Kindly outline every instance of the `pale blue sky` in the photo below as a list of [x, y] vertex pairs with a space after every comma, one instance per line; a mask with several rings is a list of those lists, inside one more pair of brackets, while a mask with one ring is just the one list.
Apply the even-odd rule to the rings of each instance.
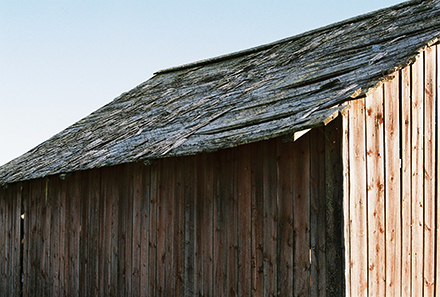
[[208, 1], [88, 1], [84, 0], [68, 1], [14, 1], [0, 0], [0, 165], [22, 154], [113, 99], [151, 77], [157, 70], [233, 52], [271, 42], [351, 17], [402, 2], [393, 0], [366, 0], [252, 1]]

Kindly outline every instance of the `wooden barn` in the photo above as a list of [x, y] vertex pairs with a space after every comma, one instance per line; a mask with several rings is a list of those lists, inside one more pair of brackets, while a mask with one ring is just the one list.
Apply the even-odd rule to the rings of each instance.
[[407, 2], [256, 48], [157, 72], [153, 77], [21, 156], [0, 168], [0, 295], [5, 296], [418, 296], [440, 296], [440, 129], [438, 125], [440, 113], [440, 44], [440, 0]]

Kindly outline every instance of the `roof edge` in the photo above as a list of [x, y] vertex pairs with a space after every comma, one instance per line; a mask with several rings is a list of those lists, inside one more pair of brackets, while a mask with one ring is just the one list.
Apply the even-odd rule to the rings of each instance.
[[154, 72], [153, 75], [159, 75], [197, 67], [215, 63], [239, 57], [258, 52], [266, 50], [276, 45], [296, 40], [305, 36], [324, 31], [343, 25], [354, 22], [357, 22], [367, 18], [375, 14], [380, 11], [399, 9], [404, 7], [422, 3], [425, 2], [430, 2], [433, 0], [412, 0], [404, 2], [388, 7], [379, 9], [344, 20], [321, 27], [310, 30], [296, 35], [258, 46], [242, 50], [235, 52], [201, 60], [167, 68]]

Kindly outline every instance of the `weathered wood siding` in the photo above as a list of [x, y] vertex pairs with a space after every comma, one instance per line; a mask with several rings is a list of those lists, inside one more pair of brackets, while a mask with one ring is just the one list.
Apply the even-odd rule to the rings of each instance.
[[433, 46], [422, 53], [419, 59], [413, 64], [395, 73], [395, 78], [381, 86], [365, 98], [352, 101], [350, 110], [343, 116], [344, 192], [345, 235], [346, 291], [346, 296], [436, 296], [440, 295], [439, 259], [440, 181], [440, 169], [437, 164], [440, 157], [438, 118], [440, 107], [438, 98], [439, 88], [438, 70], [439, 54], [438, 46]]
[[[21, 289], [25, 296], [233, 296], [310, 296], [340, 296], [343, 288], [342, 225], [342, 197], [341, 118], [324, 128], [315, 129], [295, 142], [284, 143], [279, 138], [212, 153], [186, 157], [163, 159], [149, 166], [134, 163], [73, 173], [64, 180], [56, 176], [13, 184], [0, 191], [0, 268], [0, 291], [2, 296], [19, 296]], [[23, 283], [19, 280], [23, 272]]]

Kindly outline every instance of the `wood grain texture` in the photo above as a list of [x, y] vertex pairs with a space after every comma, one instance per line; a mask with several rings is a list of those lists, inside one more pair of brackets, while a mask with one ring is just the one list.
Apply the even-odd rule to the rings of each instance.
[[251, 193], [252, 199], [251, 203], [252, 229], [252, 243], [251, 247], [252, 269], [251, 273], [252, 277], [252, 291], [253, 295], [264, 295], [265, 283], [266, 278], [265, 273], [264, 235], [265, 235], [264, 212], [265, 212], [264, 208], [263, 175], [263, 163], [262, 161], [264, 157], [263, 149], [265, 146], [262, 142], [252, 145], [251, 154]]
[[157, 260], [157, 248], [158, 236], [157, 232], [158, 226], [157, 224], [158, 220], [158, 205], [159, 201], [158, 196], [158, 185], [159, 181], [158, 177], [160, 172], [159, 161], [149, 167], [150, 173], [149, 180], [150, 178], [149, 197], [149, 223], [148, 221], [149, 227], [146, 231], [150, 232], [149, 233], [148, 244], [148, 258], [144, 260], [147, 262], [148, 268], [148, 278], [145, 278], [144, 281], [148, 282], [148, 286], [147, 291], [149, 296], [153, 296], [157, 294], [157, 271], [158, 267]]
[[358, 96], [364, 96], [379, 83], [387, 79], [386, 75], [406, 66], [414, 60], [415, 55], [438, 38], [440, 4], [436, 1], [412, 1], [341, 22], [251, 50], [167, 71], [163, 71], [84, 118], [22, 156], [0, 167], [0, 184], [57, 174], [138, 161], [208, 152], [272, 138], [323, 125], [333, 118], [344, 102]]
[[344, 259], [345, 281], [345, 296], [351, 296], [351, 270], [352, 272], [351, 263], [351, 237], [352, 223], [350, 213], [351, 213], [350, 196], [350, 162], [349, 133], [350, 126], [349, 115], [349, 111], [347, 110], [341, 114], [342, 120], [342, 140], [342, 144], [343, 188], [343, 212], [344, 228], [343, 232], [344, 240]]
[[10, 257], [10, 245], [11, 241], [8, 235], [12, 228], [9, 222], [13, 222], [13, 218], [9, 216], [9, 213], [13, 211], [12, 205], [9, 204], [6, 197], [12, 196], [14, 198], [13, 189], [10, 189], [7, 194], [5, 191], [0, 192], [0, 235], [3, 240], [0, 243], [0, 262], [1, 266], [0, 277], [0, 289], [8, 295], [12, 294], [10, 285], [9, 276], [11, 274], [8, 268], [10, 267], [8, 261]]
[[294, 227], [295, 220], [294, 215], [294, 179], [292, 174], [288, 174], [291, 172], [298, 175], [298, 169], [293, 167], [294, 165], [293, 156], [290, 152], [294, 151], [294, 144], [291, 142], [282, 145], [279, 140], [277, 144], [277, 174], [278, 184], [277, 195], [278, 209], [277, 252], [278, 256], [277, 263], [277, 291], [279, 295], [284, 296], [288, 295], [294, 291], [294, 270], [294, 236], [295, 232]]
[[26, 295], [29, 291], [28, 286], [29, 288], [29, 281], [30, 277], [29, 270], [29, 255], [30, 231], [29, 227], [30, 223], [30, 219], [31, 217], [29, 211], [30, 204], [29, 187], [29, 183], [25, 183], [23, 186], [23, 189], [22, 213], [25, 214], [25, 218], [23, 222], [23, 233], [24, 233], [22, 238], [23, 242], [23, 254], [22, 259], [23, 257], [22, 271], [23, 279], [22, 290], [22, 294]]
[[368, 226], [368, 242], [369, 274], [369, 296], [385, 296], [385, 263], [383, 259], [385, 255], [385, 219], [384, 208], [385, 198], [384, 192], [385, 188], [384, 173], [384, 140], [383, 119], [384, 115], [383, 110], [383, 85], [369, 97], [367, 97], [365, 105], [366, 111], [366, 132], [367, 172]]
[[[145, 167], [141, 164], [140, 186], [141, 190], [140, 202], [141, 224], [140, 228], [141, 232], [141, 241], [140, 282], [140, 289], [141, 295], [147, 296], [151, 287], [150, 284], [153, 278], [152, 274], [150, 258], [154, 256], [152, 246], [155, 239], [152, 227], [156, 226], [151, 224], [155, 221], [151, 218], [153, 217], [152, 206], [153, 199], [152, 188], [153, 190], [151, 175], [152, 169], [151, 171], [152, 166]], [[176, 199], [179, 197], [176, 193]]]
[[350, 250], [350, 259], [348, 263], [350, 271], [351, 292], [351, 296], [368, 296], [368, 270], [364, 268], [368, 267], [367, 215], [367, 209], [366, 190], [367, 186], [366, 165], [365, 101], [365, 99], [359, 99], [351, 102], [351, 108], [348, 113], [350, 122], [349, 139], [349, 147], [350, 173], [349, 177], [350, 181], [350, 190], [349, 194], [350, 204], [350, 218], [351, 226], [350, 231], [351, 237]]
[[183, 261], [184, 272], [183, 287], [183, 291], [184, 295], [193, 295], [197, 293], [197, 262], [196, 229], [198, 227], [196, 223], [196, 209], [197, 205], [196, 195], [196, 186], [195, 179], [196, 181], [195, 171], [196, 165], [193, 158], [185, 158], [182, 165], [184, 184], [183, 217], [184, 234]]
[[411, 210], [412, 236], [411, 240], [412, 254], [411, 264], [412, 270], [412, 296], [423, 296], [424, 286], [423, 260], [424, 230], [424, 166], [423, 162], [424, 150], [424, 82], [423, 78], [424, 72], [424, 60], [422, 55], [411, 67], [411, 80], [412, 84], [411, 95], [412, 102], [411, 117], [411, 143], [412, 147], [411, 156], [411, 193], [412, 201]]
[[[440, 235], [440, 169], [437, 164], [436, 179], [436, 219], [436, 251], [435, 269], [436, 273], [435, 278], [435, 293], [438, 294], [440, 293], [440, 238], [439, 233]], [[440, 64], [440, 49], [438, 45], [436, 45], [436, 56], [437, 74], [435, 84], [435, 88], [437, 96], [436, 109], [437, 119], [437, 123], [439, 122], [440, 112], [440, 102], [439, 98], [440, 90], [440, 78], [439, 74]], [[436, 163], [440, 165], [440, 145], [437, 144], [436, 149]], [[437, 128], [436, 133], [437, 142], [440, 138], [440, 129]]]
[[277, 187], [270, 186], [278, 183], [277, 174], [277, 144], [276, 140], [272, 140], [266, 142], [262, 149], [264, 158], [262, 158], [263, 192], [263, 210], [264, 238], [263, 242], [264, 268], [264, 295], [275, 296], [278, 290], [277, 284], [278, 272], [278, 256], [277, 244], [279, 235], [277, 226], [279, 221], [278, 218], [278, 210]]
[[169, 183], [168, 174], [171, 169], [165, 166], [166, 160], [161, 160], [159, 163], [157, 202], [157, 237], [156, 241], [157, 247], [156, 265], [157, 263], [156, 278], [156, 285], [157, 295], [162, 296], [166, 295], [166, 276], [167, 274], [166, 259], [171, 256], [167, 251], [166, 240], [169, 237], [167, 233], [167, 227], [169, 223], [167, 216], [167, 205], [169, 202], [167, 183]]
[[342, 142], [342, 119], [340, 117], [325, 127], [325, 197], [325, 225], [326, 233], [325, 237], [326, 279], [326, 292], [328, 296], [338, 296], [343, 295], [344, 289], [344, 266], [342, 246], [344, 241], [342, 232], [343, 212], [342, 208], [343, 202], [343, 172], [341, 154], [342, 150], [341, 146]]
[[310, 296], [326, 296], [326, 249], [325, 245], [326, 241], [326, 200], [321, 198], [325, 196], [325, 185], [326, 181], [325, 176], [325, 137], [324, 139], [325, 132], [323, 128], [317, 128], [310, 131], [310, 188], [310, 237], [311, 259], [311, 265], [310, 269], [311, 277], [311, 283]]
[[[128, 277], [130, 277], [132, 281], [132, 286], [131, 293], [136, 296], [140, 296], [142, 291], [141, 280], [142, 280], [143, 262], [142, 252], [143, 248], [142, 224], [143, 212], [142, 203], [146, 199], [144, 195], [145, 188], [145, 184], [143, 180], [145, 175], [142, 169], [143, 165], [141, 164], [133, 164], [133, 179], [132, 184], [133, 190], [132, 219], [131, 217], [132, 229], [132, 251], [131, 270]], [[148, 245], [144, 245], [146, 251]]]
[[435, 155], [436, 149], [436, 102], [437, 96], [435, 87], [436, 83], [436, 47], [427, 48], [424, 54], [424, 145], [424, 222], [423, 226], [424, 232], [424, 251], [423, 255], [424, 269], [424, 296], [434, 296], [435, 274], [435, 201], [436, 159]]
[[249, 146], [242, 146], [238, 148], [238, 165], [237, 167], [238, 173], [237, 179], [238, 195], [238, 251], [239, 281], [238, 295], [243, 296], [252, 296], [252, 266], [254, 262], [252, 258], [252, 248], [253, 242], [251, 225], [252, 223], [252, 219], [251, 174], [251, 150]]
[[402, 261], [401, 265], [402, 277], [402, 296], [411, 296], [411, 290], [412, 284], [411, 280], [412, 270], [411, 264], [412, 254], [412, 246], [411, 242], [412, 232], [411, 212], [412, 207], [411, 184], [411, 128], [411, 69], [408, 67], [401, 70], [401, 97], [402, 99], [401, 106], [401, 173], [402, 185], [401, 189], [402, 217]]
[[198, 193], [200, 209], [199, 215], [200, 219], [200, 231], [199, 235], [202, 247], [203, 256], [201, 261], [203, 266], [203, 295], [208, 296], [214, 295], [213, 288], [213, 284], [215, 281], [213, 275], [215, 267], [213, 261], [214, 255], [213, 251], [214, 227], [214, 219], [215, 185], [216, 172], [213, 164], [215, 164], [215, 159], [213, 154], [201, 154], [201, 167], [199, 175], [202, 179], [197, 182], [202, 185], [203, 193]]
[[386, 296], [401, 296], [401, 261], [402, 257], [401, 252], [402, 248], [401, 243], [402, 228], [401, 224], [402, 220], [401, 213], [401, 183], [400, 164], [401, 160], [400, 151], [400, 125], [399, 82], [400, 76], [395, 79], [384, 84], [384, 137], [385, 185], [385, 220], [386, 224], [385, 237], [385, 244], [386, 248], [385, 252], [386, 282]]
[[308, 296], [310, 292], [310, 205], [310, 135], [306, 134], [294, 143], [293, 172], [293, 210], [294, 258], [293, 263], [294, 281], [293, 285], [294, 289], [294, 296]]

